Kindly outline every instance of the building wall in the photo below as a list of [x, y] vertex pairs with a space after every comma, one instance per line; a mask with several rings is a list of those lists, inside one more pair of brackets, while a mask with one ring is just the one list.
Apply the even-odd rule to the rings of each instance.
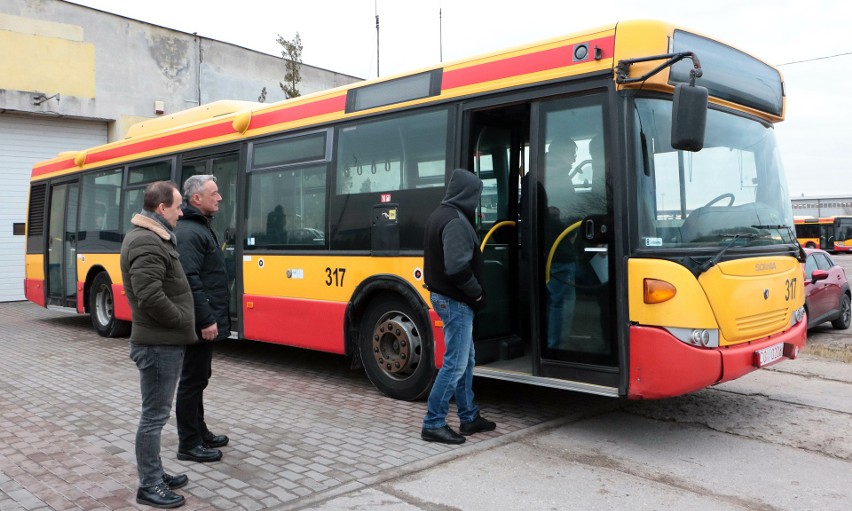
[[791, 199], [794, 217], [818, 217], [841, 216], [852, 216], [852, 196], [822, 196], [818, 197], [802, 197]]
[[[0, 0], [0, 110], [107, 120], [110, 124], [110, 141], [122, 138], [134, 120], [172, 113], [221, 99], [257, 101], [263, 87], [267, 89], [267, 103], [285, 99], [279, 85], [285, 74], [285, 62], [282, 58], [250, 50], [223, 42], [169, 29], [58, 0]], [[355, 82], [358, 78], [302, 64], [300, 91], [305, 94]], [[59, 96], [37, 104], [34, 98], [39, 96], [52, 97], [58, 92]], [[163, 105], [162, 114], [154, 109], [159, 101]]]
[[[279, 56], [268, 55], [223, 42], [165, 28], [59, 0], [0, 0], [0, 148], [7, 148], [0, 160], [0, 198], [0, 249], [11, 264], [0, 265], [0, 301], [23, 300], [23, 235], [13, 233], [13, 225], [24, 223], [32, 163], [50, 158], [63, 151], [73, 151], [124, 138], [129, 127], [135, 123], [224, 99], [256, 101], [266, 86], [268, 103], [286, 99], [279, 86], [285, 74], [285, 61]], [[306, 94], [356, 82], [358, 78], [303, 64], [299, 89]], [[23, 137], [24, 126], [43, 125], [42, 132], [29, 130]], [[88, 131], [85, 137], [76, 136], [68, 130]], [[94, 125], [95, 131], [83, 129]]]

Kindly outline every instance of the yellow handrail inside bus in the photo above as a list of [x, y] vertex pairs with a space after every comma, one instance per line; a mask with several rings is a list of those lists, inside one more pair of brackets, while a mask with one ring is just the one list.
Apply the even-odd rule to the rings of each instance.
[[488, 240], [498, 228], [509, 225], [513, 226], [517, 225], [515, 221], [505, 220], [507, 221], [502, 221], [495, 224], [492, 227], [484, 237], [480, 247], [481, 251], [484, 251], [486, 244]]
[[572, 231], [579, 227], [582, 222], [582, 220], [569, 226], [557, 237], [552, 246], [549, 252], [546, 265], [546, 275], [545, 282], [548, 283], [550, 279], [550, 272], [552, 260], [554, 256], [557, 247], [562, 240]]

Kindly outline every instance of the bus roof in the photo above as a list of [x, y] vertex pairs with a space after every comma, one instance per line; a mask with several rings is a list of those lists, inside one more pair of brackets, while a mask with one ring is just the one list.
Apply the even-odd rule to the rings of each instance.
[[[402, 108], [506, 90], [538, 83], [545, 83], [571, 76], [605, 73], [612, 75], [618, 60], [669, 53], [669, 42], [676, 30], [674, 26], [656, 21], [631, 21], [608, 26], [414, 71], [352, 84], [270, 104], [238, 101], [218, 101], [159, 118], [144, 121], [131, 127], [125, 139], [85, 150], [61, 153], [57, 158], [35, 164], [31, 179], [38, 180], [88, 169], [123, 164], [131, 161], [245, 139], [285, 130], [297, 129]], [[672, 91], [674, 84], [669, 82], [668, 73], [660, 73], [639, 84], [618, 86]], [[711, 97], [712, 101], [743, 109], [772, 121], [779, 121], [784, 117], [732, 104], [728, 100]], [[652, 62], [634, 65], [630, 75], [638, 76], [660, 63]]]

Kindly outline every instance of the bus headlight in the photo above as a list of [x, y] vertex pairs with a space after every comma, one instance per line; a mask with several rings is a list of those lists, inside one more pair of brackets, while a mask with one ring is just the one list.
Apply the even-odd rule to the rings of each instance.
[[790, 326], [794, 326], [803, 320], [805, 315], [805, 310], [803, 306], [794, 311], [791, 318], [791, 322]]
[[683, 343], [698, 347], [707, 348], [715, 348], [719, 346], [719, 329], [695, 329], [666, 327], [665, 329], [673, 336]]

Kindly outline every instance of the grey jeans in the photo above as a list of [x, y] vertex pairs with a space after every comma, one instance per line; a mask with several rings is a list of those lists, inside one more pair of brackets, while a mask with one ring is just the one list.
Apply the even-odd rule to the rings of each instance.
[[136, 436], [135, 449], [140, 487], [149, 487], [162, 482], [164, 473], [160, 457], [161, 432], [169, 418], [177, 384], [180, 376], [185, 347], [170, 345], [142, 345], [131, 343], [130, 356], [139, 369], [141, 394], [141, 415]]

